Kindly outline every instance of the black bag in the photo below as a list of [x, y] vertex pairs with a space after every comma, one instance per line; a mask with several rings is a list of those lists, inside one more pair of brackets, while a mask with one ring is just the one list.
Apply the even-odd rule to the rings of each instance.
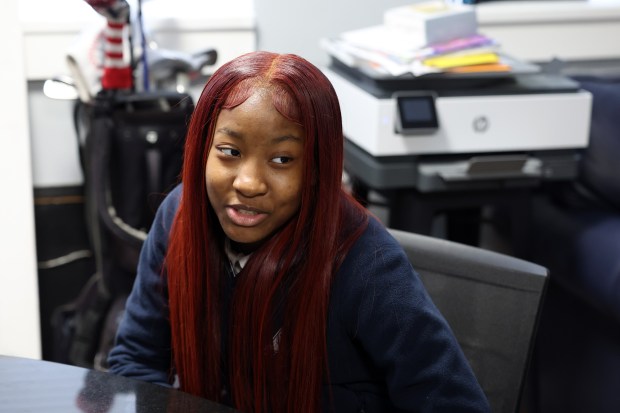
[[54, 317], [56, 335], [54, 353], [60, 358], [66, 357], [69, 363], [90, 368], [107, 369], [105, 359], [112, 344], [117, 325], [124, 307], [124, 302], [133, 285], [140, 249], [152, 222], [157, 208], [167, 193], [179, 182], [186, 129], [194, 105], [190, 95], [171, 92], [137, 93], [125, 94], [104, 91], [90, 104], [81, 104], [76, 117], [80, 139], [79, 147], [85, 182], [87, 224], [94, 254], [97, 270], [78, 299], [58, 309]]

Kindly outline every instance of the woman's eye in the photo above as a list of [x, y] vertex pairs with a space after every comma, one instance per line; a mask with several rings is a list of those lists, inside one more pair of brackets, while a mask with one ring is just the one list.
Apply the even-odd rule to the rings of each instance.
[[218, 148], [218, 150], [225, 155], [229, 156], [236, 157], [240, 156], [240, 151], [236, 149], [232, 148], [224, 147]]
[[292, 158], [290, 157], [284, 156], [280, 156], [278, 157], [272, 158], [272, 160], [274, 163], [281, 164], [286, 164], [292, 161]]

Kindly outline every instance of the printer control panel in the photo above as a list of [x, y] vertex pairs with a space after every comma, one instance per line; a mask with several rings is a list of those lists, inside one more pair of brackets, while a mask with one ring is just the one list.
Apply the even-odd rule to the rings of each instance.
[[417, 135], [433, 133], [438, 129], [439, 125], [435, 101], [436, 95], [431, 92], [398, 92], [393, 95], [396, 102], [395, 132], [404, 135]]

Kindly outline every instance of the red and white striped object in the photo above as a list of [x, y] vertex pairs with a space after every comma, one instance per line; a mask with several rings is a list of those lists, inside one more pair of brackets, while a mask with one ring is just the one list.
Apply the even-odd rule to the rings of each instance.
[[104, 16], [107, 20], [107, 26], [104, 33], [104, 59], [102, 81], [102, 89], [130, 89], [133, 83], [132, 72], [130, 63], [124, 56], [128, 17], [129, 17], [129, 4], [124, 0], [84, 0], [90, 5], [100, 14]]

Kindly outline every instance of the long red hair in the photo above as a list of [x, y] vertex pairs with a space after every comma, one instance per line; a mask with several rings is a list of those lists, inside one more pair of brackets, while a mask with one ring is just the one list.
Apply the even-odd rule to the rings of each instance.
[[[317, 412], [321, 408], [322, 384], [328, 382], [326, 328], [331, 283], [347, 251], [365, 228], [367, 217], [365, 210], [342, 190], [341, 180], [343, 167], [343, 139], [340, 110], [336, 94], [326, 77], [314, 66], [298, 56], [254, 51], [224, 65], [214, 73], [206, 85], [197, 104], [188, 129], [182, 178], [183, 189], [179, 207], [170, 236], [165, 265], [168, 280], [170, 319], [174, 365], [182, 390], [216, 401], [222, 401], [222, 388], [228, 382], [234, 407], [245, 412]], [[237, 275], [230, 305], [230, 315], [222, 314], [225, 272], [224, 235], [208, 199], [204, 175], [215, 123], [221, 110], [239, 105], [250, 95], [253, 88], [266, 86], [273, 90], [274, 106], [286, 117], [301, 124], [304, 129], [304, 172], [300, 211], [255, 251], [241, 273]], [[223, 330], [222, 319], [229, 320]], [[274, 345], [274, 335], [277, 331], [278, 341]]]

